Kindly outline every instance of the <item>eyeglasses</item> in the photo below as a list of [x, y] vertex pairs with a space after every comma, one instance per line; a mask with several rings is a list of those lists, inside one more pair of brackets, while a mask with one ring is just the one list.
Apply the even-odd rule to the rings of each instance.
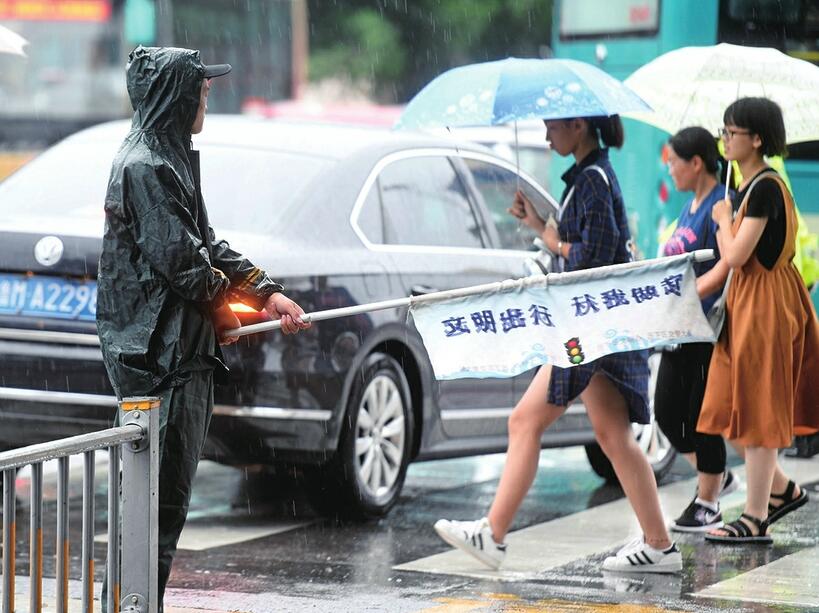
[[718, 136], [726, 140], [731, 140], [737, 135], [750, 135], [753, 133], [749, 130], [745, 130], [731, 129], [723, 127], [718, 130]]

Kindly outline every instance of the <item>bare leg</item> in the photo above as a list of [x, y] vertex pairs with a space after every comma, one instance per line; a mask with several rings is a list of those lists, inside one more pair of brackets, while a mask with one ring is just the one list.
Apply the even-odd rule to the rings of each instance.
[[[748, 515], [763, 520], [768, 517], [768, 503], [776, 467], [777, 449], [772, 449], [761, 447], [745, 447], [745, 454], [747, 490], [747, 496], [744, 511]], [[752, 534], [758, 534], [759, 530], [757, 526], [740, 517], [742, 522], [748, 526]], [[727, 535], [728, 531], [721, 528], [711, 531], [711, 534], [722, 535]]]
[[764, 520], [768, 515], [768, 503], [774, 475], [776, 468], [777, 449], [772, 449], [761, 447], [746, 447], [747, 498], [745, 508], [745, 513]]
[[714, 503], [718, 500], [723, 478], [723, 474], [715, 474], [698, 472], [698, 497], [709, 502]]
[[[784, 472], [777, 461], [775, 465], [772, 482], [771, 493], [780, 494], [785, 492], [790, 479]], [[740, 444], [734, 441], [729, 442], [741, 458], [746, 459], [746, 449]], [[797, 485], [794, 491], [795, 496], [801, 495], [801, 488]], [[771, 500], [771, 504], [778, 505], [782, 504], [781, 500]]]
[[551, 366], [542, 366], [510, 416], [508, 423], [509, 442], [505, 464], [496, 495], [489, 512], [488, 517], [494, 540], [499, 543], [503, 542], [516, 513], [536, 475], [541, 446], [540, 439], [545, 429], [565, 412], [565, 408], [547, 403], [548, 392], [551, 370]]
[[597, 440], [611, 462], [623, 489], [637, 517], [647, 544], [657, 549], [667, 549], [671, 544], [660, 505], [655, 477], [647, 460], [633, 436], [628, 417], [628, 410], [624, 398], [606, 376], [598, 373], [593, 376], [591, 382], [581, 396], [593, 426]]
[[[697, 496], [702, 499], [712, 503], [716, 503], [718, 499], [723, 476], [722, 474], [717, 474], [705, 473], [698, 471], [698, 483]], [[696, 454], [692, 452], [681, 454], [696, 471], [697, 467]]]

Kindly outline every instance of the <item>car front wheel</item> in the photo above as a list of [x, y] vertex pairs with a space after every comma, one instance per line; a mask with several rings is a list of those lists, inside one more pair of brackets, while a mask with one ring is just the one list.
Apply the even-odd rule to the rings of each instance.
[[407, 380], [398, 362], [388, 355], [376, 353], [370, 355], [356, 375], [348, 401], [337, 453], [333, 461], [321, 469], [321, 500], [313, 498], [320, 510], [352, 518], [364, 519], [384, 516], [398, 500], [405, 479], [413, 441], [413, 417]]

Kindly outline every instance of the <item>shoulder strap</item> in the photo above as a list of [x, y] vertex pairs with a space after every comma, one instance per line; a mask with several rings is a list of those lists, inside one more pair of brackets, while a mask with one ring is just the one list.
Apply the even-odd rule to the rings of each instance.
[[610, 182], [608, 176], [604, 170], [600, 166], [596, 165], [590, 165], [584, 170], [592, 170], [592, 169], [596, 171], [600, 174], [608, 188], [610, 186]]
[[[611, 187], [608, 176], [604, 170], [599, 165], [591, 165], [582, 169], [581, 173], [585, 173], [588, 170], [594, 170], [600, 174], [608, 188]], [[574, 195], [575, 189], [574, 185], [572, 185], [563, 201], [560, 205], [558, 212], [558, 220], [560, 220], [567, 205]]]
[[[737, 213], [745, 206], [749, 199], [751, 193], [753, 189], [760, 180], [773, 174], [773, 178], [779, 182], [781, 180], [778, 174], [773, 169], [769, 169], [762, 172], [751, 182], [740, 206], [737, 211]], [[727, 299], [728, 290], [735, 270], [731, 267], [727, 276], [722, 293], [718, 301], [721, 305], [721, 308], [725, 308], [725, 302]]]
[[757, 175], [751, 183], [743, 199], [734, 216], [735, 217], [743, 207], [745, 207], [750, 198], [751, 193], [753, 189], [758, 183], [761, 180], [768, 177], [781, 180], [775, 170], [771, 169], [766, 169]]

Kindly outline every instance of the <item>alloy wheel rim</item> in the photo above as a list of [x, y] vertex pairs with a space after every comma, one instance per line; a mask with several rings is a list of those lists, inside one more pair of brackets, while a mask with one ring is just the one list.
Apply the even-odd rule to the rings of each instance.
[[377, 375], [366, 387], [359, 404], [355, 443], [355, 462], [359, 481], [371, 496], [378, 498], [388, 495], [393, 488], [399, 476], [404, 455], [405, 435], [404, 401], [398, 386], [388, 375]]

